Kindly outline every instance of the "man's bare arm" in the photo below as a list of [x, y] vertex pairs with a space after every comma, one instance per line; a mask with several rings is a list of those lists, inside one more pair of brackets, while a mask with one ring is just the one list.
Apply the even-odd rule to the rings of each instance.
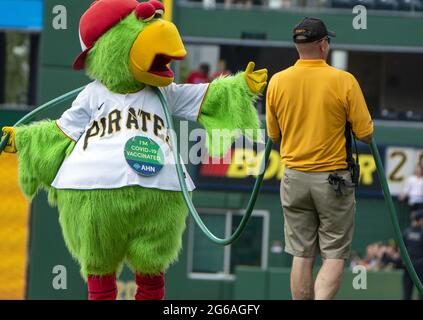
[[276, 138], [272, 138], [268, 137], [272, 140], [273, 144], [280, 144], [281, 142], [281, 137]]
[[360, 139], [359, 140], [367, 144], [370, 144], [373, 136], [372, 134], [369, 135], [364, 137]]

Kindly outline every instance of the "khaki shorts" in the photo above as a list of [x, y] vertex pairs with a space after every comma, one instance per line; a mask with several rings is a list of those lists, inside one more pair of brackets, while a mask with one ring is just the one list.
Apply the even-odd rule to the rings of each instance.
[[[320, 253], [323, 259], [348, 259], [350, 255], [351, 245], [354, 228], [355, 204], [355, 188], [346, 188], [345, 195], [338, 196], [327, 180], [330, 172], [303, 172], [285, 168], [284, 176], [281, 183], [281, 198], [284, 214], [285, 252], [300, 257], [314, 257]], [[351, 173], [345, 170], [335, 171], [338, 175], [351, 182]]]

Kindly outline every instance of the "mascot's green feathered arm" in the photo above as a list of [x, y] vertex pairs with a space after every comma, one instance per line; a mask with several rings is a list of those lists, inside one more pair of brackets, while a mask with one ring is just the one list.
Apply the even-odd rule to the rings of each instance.
[[[55, 178], [64, 160], [72, 151], [77, 141], [91, 118], [91, 110], [87, 107], [85, 102], [89, 91], [87, 86], [72, 103], [72, 106], [63, 113], [60, 119], [56, 121], [50, 120], [39, 121], [26, 126], [8, 127], [3, 128], [3, 134], [10, 134], [9, 145], [5, 148], [4, 152], [17, 152], [19, 181], [21, 189], [26, 196], [31, 199], [41, 187], [49, 191], [49, 200], [51, 204], [54, 204], [56, 196], [56, 189], [52, 188], [51, 185]], [[63, 131], [63, 126], [67, 127], [67, 131]], [[60, 127], [59, 125], [60, 121], [64, 122]]]
[[[55, 121], [48, 120], [39, 122], [26, 126], [20, 126], [16, 128], [4, 128], [3, 132], [11, 134], [13, 146], [5, 149], [6, 152], [17, 152], [18, 160], [19, 182], [22, 190], [28, 198], [32, 198], [41, 186], [51, 191], [50, 186], [56, 175], [64, 159], [73, 149], [75, 142], [66, 136], [57, 126]], [[51, 201], [54, 201], [54, 196], [52, 192], [49, 196]]]
[[239, 73], [233, 76], [219, 78], [213, 81], [210, 85], [202, 106], [198, 120], [204, 127], [207, 133], [207, 147], [210, 155], [220, 157], [226, 154], [234, 141], [242, 135], [249, 137], [254, 141], [260, 141], [262, 138], [260, 134], [260, 123], [254, 103], [258, 96], [264, 89], [267, 83], [267, 70], [265, 69], [254, 71], [254, 63], [250, 62], [245, 72]]

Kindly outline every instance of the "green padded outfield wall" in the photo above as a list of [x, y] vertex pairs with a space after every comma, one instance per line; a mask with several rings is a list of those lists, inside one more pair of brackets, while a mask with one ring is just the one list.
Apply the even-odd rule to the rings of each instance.
[[[237, 280], [234, 285], [233, 293], [235, 299], [263, 299], [270, 300], [291, 299], [291, 295], [289, 286], [281, 286], [281, 284], [288, 284], [290, 276], [290, 268], [270, 268], [265, 271], [255, 268], [241, 266], [236, 269]], [[390, 300], [398, 300], [402, 298], [402, 271], [387, 271], [381, 272], [369, 271], [367, 274], [367, 287], [357, 290], [351, 285], [356, 274], [349, 270], [345, 272], [343, 282], [337, 295], [337, 299], [343, 300], [348, 299], [354, 299], [364, 300], [368, 299], [375, 300], [383, 299]], [[317, 268], [314, 272], [315, 277], [317, 274]]]
[[[59, 227], [57, 210], [49, 207], [43, 192], [33, 201], [32, 210], [31, 247], [28, 288], [28, 299], [86, 299], [86, 290], [77, 266], [66, 250]], [[77, 25], [80, 16], [91, 0], [46, 0], [40, 71], [39, 104], [84, 84], [89, 81], [82, 72], [75, 72], [70, 69], [71, 63], [80, 50]], [[292, 26], [300, 17], [300, 13], [277, 12], [220, 11], [182, 8], [175, 8], [175, 19], [183, 37], [210, 37], [214, 38], [239, 39], [242, 32], [266, 32], [268, 40], [289, 41], [288, 33], [280, 30], [290, 30]], [[415, 46], [423, 46], [423, 41], [416, 30], [423, 30], [422, 19], [413, 19], [395, 18], [395, 23], [389, 22], [386, 17], [375, 17], [381, 24], [373, 25], [373, 18], [369, 20], [369, 31], [356, 32], [351, 30], [352, 14], [325, 14], [324, 17], [332, 27], [344, 36], [340, 39], [343, 43]], [[200, 280], [189, 278], [187, 274], [187, 256], [188, 238], [187, 233], [184, 237], [184, 248], [181, 253], [179, 262], [170, 269], [167, 278], [167, 298], [172, 299], [229, 299], [239, 297], [235, 292], [248, 284], [241, 275], [237, 280]], [[357, 227], [353, 246], [362, 253], [367, 244], [379, 240], [385, 241], [392, 238], [393, 234], [389, 220], [387, 210], [381, 197], [358, 198]], [[245, 208], [250, 192], [229, 191], [211, 191], [199, 190], [194, 193], [194, 201], [197, 207], [208, 208]], [[274, 193], [262, 193], [258, 199], [256, 208], [270, 212], [269, 234], [268, 243], [283, 239], [282, 214], [278, 195]], [[423, 130], [419, 128], [406, 128], [378, 127], [376, 133], [377, 142], [384, 143], [422, 145], [420, 140]], [[63, 30], [52, 29], [53, 7], [59, 4], [67, 7], [68, 29]], [[55, 290], [52, 285], [54, 276], [53, 269], [57, 265], [66, 266], [68, 279], [66, 290]], [[282, 253], [268, 253], [268, 268], [289, 267], [290, 257]], [[125, 299], [130, 296], [134, 288], [131, 274], [125, 269], [120, 285]], [[288, 287], [286, 276], [276, 274], [280, 287]], [[273, 288], [272, 297], [286, 297], [283, 292]], [[50, 113], [51, 117], [58, 117], [67, 105]], [[401, 210], [401, 224], [406, 225], [405, 210]], [[262, 284], [264, 293], [266, 285]]]
[[263, 9], [259, 11], [237, 9], [231, 10], [205, 10], [200, 8], [184, 7], [175, 9], [176, 15], [175, 19], [179, 24], [179, 28], [183, 36], [222, 39], [232, 39], [237, 40], [241, 38], [242, 34], [265, 35], [266, 40], [290, 43], [292, 38], [292, 29], [305, 15], [322, 18], [330, 29], [336, 31], [337, 35], [333, 45], [350, 45], [393, 46], [397, 48], [401, 46], [422, 50], [423, 42], [421, 35], [423, 28], [423, 15], [420, 13], [410, 16], [401, 15], [395, 16], [388, 14], [368, 12], [367, 23], [367, 29], [355, 30], [352, 25], [355, 14], [350, 10], [331, 10], [331, 12], [317, 11], [310, 9], [306, 11], [302, 10], [284, 11]]

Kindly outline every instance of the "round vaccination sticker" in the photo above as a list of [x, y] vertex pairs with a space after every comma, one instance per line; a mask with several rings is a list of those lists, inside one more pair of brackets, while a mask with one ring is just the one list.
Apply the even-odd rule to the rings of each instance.
[[163, 166], [164, 162], [164, 156], [163, 152], [158, 144], [151, 139], [147, 137], [141, 136], [137, 136], [130, 139], [126, 142], [124, 152], [125, 158], [130, 167], [140, 175], [145, 176], [153, 176], [159, 173]]

